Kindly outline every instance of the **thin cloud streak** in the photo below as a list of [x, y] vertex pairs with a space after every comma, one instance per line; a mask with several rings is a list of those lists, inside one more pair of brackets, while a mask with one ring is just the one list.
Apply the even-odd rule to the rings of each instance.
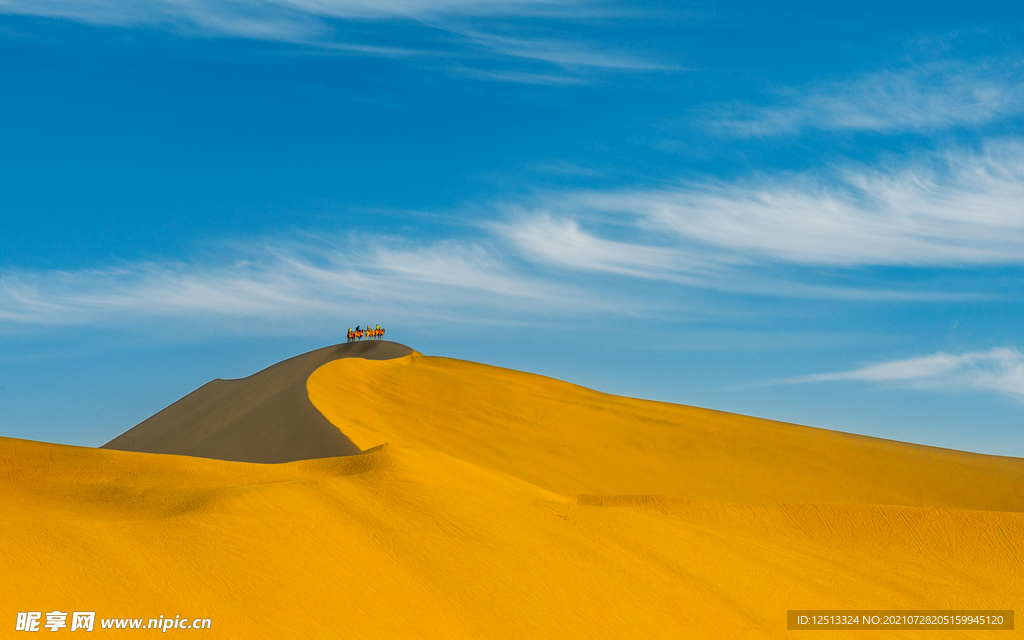
[[476, 69], [468, 68], [454, 68], [450, 70], [453, 74], [474, 79], [537, 85], [554, 86], [565, 86], [586, 84], [585, 80], [576, 76], [527, 72], [521, 71], [500, 71]]
[[[457, 74], [487, 80], [531, 84], [578, 84], [584, 81], [578, 75], [587, 71], [671, 71], [676, 67], [651, 62], [598, 43], [592, 46], [551, 38], [513, 38], [492, 33], [506, 19], [528, 17], [563, 21], [587, 15], [589, 3], [542, 0], [451, 0], [436, 2], [413, 0], [374, 2], [355, 0], [272, 0], [255, 4], [225, 0], [151, 0], [129, 4], [102, 0], [0, 0], [0, 13], [68, 19], [91, 24], [127, 27], [155, 27], [187, 34], [214, 37], [234, 37], [292, 44], [349, 54], [412, 60], [429, 66], [444, 65]], [[424, 38], [417, 47], [397, 43], [359, 31], [360, 23], [384, 20], [400, 21]], [[512, 68], [492, 68], [497, 60]], [[523, 65], [540, 68], [516, 68]]]
[[[625, 246], [594, 236], [586, 252], [572, 249], [583, 240], [577, 230], [582, 222], [610, 220], [659, 247], [635, 245], [628, 261], [645, 264], [652, 272], [678, 270], [677, 264], [734, 266], [783, 265], [855, 268], [866, 266], [953, 267], [1024, 264], [1024, 142], [1013, 140], [989, 144], [981, 154], [955, 150], [908, 165], [880, 169], [851, 166], [828, 173], [781, 177], [759, 183], [686, 183], [674, 188], [557, 194], [549, 197], [506, 234], [532, 253], [549, 257], [556, 251], [542, 246], [562, 238], [558, 261], [580, 269], [606, 270], [609, 263], [621, 262]], [[666, 259], [664, 251], [675, 251], [677, 260]]]
[[973, 389], [994, 391], [1024, 403], [1024, 354], [1015, 349], [1002, 347], [984, 351], [979, 351], [956, 355], [941, 352], [926, 356], [871, 364], [855, 370], [798, 377], [781, 382], [787, 384], [797, 384], [842, 381], [859, 381], [906, 386], [925, 389]]
[[74, 272], [0, 273], [0, 324], [25, 326], [118, 325], [175, 319], [195, 321], [243, 319], [266, 323], [317, 323], [363, 311], [395, 310], [410, 316], [461, 322], [488, 321], [516, 316], [538, 318], [553, 314], [564, 315], [587, 309], [606, 309], [606, 304], [593, 301], [572, 288], [514, 272], [478, 245], [446, 243], [428, 247], [395, 246], [378, 239], [357, 244], [346, 253], [297, 243], [248, 251], [247, 259], [228, 264], [143, 263], [123, 268]]
[[675, 66], [660, 64], [634, 57], [624, 53], [613, 53], [594, 47], [586, 47], [575, 43], [544, 39], [535, 39], [513, 38], [474, 30], [462, 33], [471, 41], [485, 48], [503, 55], [551, 63], [567, 69], [586, 68], [613, 70], [674, 71], [682, 70]]
[[517, 255], [539, 266], [578, 272], [637, 278], [686, 287], [693, 287], [746, 296], [861, 301], [914, 302], [987, 301], [998, 297], [987, 293], [880, 287], [864, 281], [854, 285], [800, 280], [801, 273], [779, 274], [768, 264], [703, 247], [674, 245], [659, 246], [606, 239], [583, 229], [577, 220], [542, 214], [519, 216], [514, 222], [491, 225], [491, 229], [514, 248]]
[[975, 64], [941, 61], [896, 71], [884, 71], [870, 74], [845, 82], [818, 83], [799, 90], [788, 90], [782, 93], [784, 105], [761, 108], [739, 105], [719, 105], [701, 115], [697, 123], [723, 136], [746, 137], [766, 137], [795, 134], [805, 130], [890, 132], [901, 131], [923, 132], [958, 126], [973, 127], [994, 120], [1024, 113], [1024, 83], [1020, 66], [1016, 61]]
[[569, 219], [556, 219], [546, 214], [521, 218], [514, 224], [495, 225], [493, 229], [513, 244], [522, 255], [536, 262], [579, 271], [592, 271], [646, 278], [664, 279], [667, 274], [692, 273], [711, 270], [712, 265], [692, 260], [673, 247], [660, 247], [622, 242], [598, 237], [581, 229], [577, 221]]
[[395, 0], [388, 2], [374, 2], [358, 0], [269, 0], [257, 4], [226, 0], [145, 0], [129, 3], [112, 0], [0, 0], [0, 12], [5, 13], [69, 18], [98, 24], [121, 25], [160, 24], [175, 20], [186, 20], [200, 27], [232, 35], [246, 35], [266, 30], [256, 25], [276, 25], [301, 22], [304, 15], [345, 19], [371, 19], [393, 17], [421, 19], [444, 15], [482, 16], [499, 15], [532, 15], [543, 12], [545, 7], [559, 7], [567, 4], [545, 0]]

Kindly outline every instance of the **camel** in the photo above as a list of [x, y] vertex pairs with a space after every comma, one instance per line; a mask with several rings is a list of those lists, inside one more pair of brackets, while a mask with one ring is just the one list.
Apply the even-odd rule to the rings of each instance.
[[347, 333], [347, 342], [360, 341], [365, 337], [367, 340], [372, 339], [380, 340], [386, 331], [377, 325], [372, 329], [368, 324], [366, 329], [361, 329], [358, 325], [354, 330], [350, 327]]

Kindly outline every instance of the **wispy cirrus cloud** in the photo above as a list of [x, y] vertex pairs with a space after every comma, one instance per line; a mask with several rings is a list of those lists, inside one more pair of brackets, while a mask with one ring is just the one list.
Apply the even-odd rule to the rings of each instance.
[[495, 231], [511, 241], [524, 257], [540, 263], [575, 270], [591, 271], [647, 278], [664, 278], [669, 274], [689, 274], [714, 269], [713, 263], [688, 256], [674, 247], [661, 247], [601, 238], [582, 229], [577, 221], [565, 218], [556, 219], [546, 213], [519, 218], [515, 223], [494, 225]]
[[234, 248], [232, 261], [212, 259], [181, 263], [141, 263], [114, 268], [77, 271], [7, 272], [0, 274], [0, 323], [11, 326], [130, 325], [179, 319], [216, 324], [245, 318], [254, 331], [279, 331], [282, 324], [294, 327], [333, 321], [334, 317], [384, 312], [401, 313], [407, 317], [449, 322], [493, 322], [527, 316], [534, 318], [576, 310], [601, 307], [601, 303], [585, 298], [576, 289], [515, 272], [482, 247], [466, 242], [413, 245], [393, 239], [364, 237], [332, 242], [323, 239]]
[[613, 70], [672, 71], [680, 70], [677, 66], [658, 63], [626, 53], [603, 51], [600, 46], [569, 42], [545, 38], [532, 38], [512, 37], [479, 31], [469, 30], [463, 34], [473, 42], [494, 52], [507, 56], [551, 63], [567, 69], [582, 68]]
[[985, 298], [984, 286], [947, 291], [914, 285], [896, 286], [883, 275], [874, 280], [864, 274], [864, 268], [941, 269], [985, 269], [1024, 265], [1024, 142], [993, 143], [979, 153], [957, 150], [887, 168], [845, 167], [821, 174], [779, 176], [759, 183], [689, 182], [643, 190], [571, 191], [476, 210], [492, 210], [493, 218], [467, 233], [466, 228], [429, 244], [398, 237], [357, 236], [329, 239], [310, 237], [222, 251], [230, 258], [199, 258], [190, 262], [142, 263], [74, 272], [0, 272], [0, 323], [10, 326], [118, 323], [178, 318], [251, 319], [269, 324], [317, 322], [366, 309], [394, 309], [413, 317], [481, 321], [638, 313], [645, 304], [621, 278], [641, 280], [660, 289], [654, 307], [682, 298], [678, 287], [697, 287], [741, 295], [837, 299], [940, 300]]
[[842, 381], [860, 381], [927, 389], [974, 389], [994, 391], [1024, 403], [1024, 354], [1015, 349], [1003, 347], [984, 351], [978, 351], [955, 355], [941, 352], [925, 356], [875, 363], [854, 370], [805, 376], [782, 381], [791, 384]]
[[[371, 19], [392, 17], [418, 19], [447, 15], [481, 16], [543, 14], [548, 9], [573, 3], [554, 0], [395, 0], [388, 2], [374, 2], [359, 0], [267, 0], [258, 4], [232, 0], [143, 0], [127, 3], [114, 0], [3, 0], [0, 4], [0, 12], [72, 19], [107, 25], [168, 24], [178, 21], [188, 22], [199, 28], [226, 35], [251, 36], [286, 34], [316, 27], [311, 18]], [[278, 31], [283, 24], [294, 27]]]
[[[1024, 264], [1024, 143], [1014, 140], [992, 143], [979, 153], [957, 149], [884, 168], [849, 165], [824, 172], [790, 175], [745, 182], [689, 182], [670, 187], [583, 192], [555, 195], [537, 204], [532, 213], [520, 213], [516, 222], [502, 232], [526, 252], [567, 267], [599, 271], [617, 270], [669, 276], [681, 270], [711, 272], [711, 264], [723, 267], [778, 265], [851, 268], [868, 266], [953, 267]], [[618, 237], [603, 237], [595, 230], [610, 219], [616, 224], [607, 233]], [[623, 233], [638, 240], [623, 244]]]
[[[607, 43], [584, 43], [563, 30], [539, 29], [540, 35], [529, 36], [531, 29], [519, 24], [516, 37], [504, 35], [506, 22], [529, 18], [551, 27], [589, 15], [591, 3], [581, 0], [466, 0], [369, 2], [361, 0], [268, 0], [254, 4], [235, 0], [146, 0], [128, 3], [105, 0], [0, 0], [0, 13], [67, 19], [92, 24], [126, 27], [153, 27], [193, 35], [243, 38], [299, 45], [357, 55], [402, 59], [430, 67], [442, 67], [462, 76], [506, 82], [555, 85], [580, 84], [586, 72], [645, 71], [669, 71], [677, 67], [649, 60]], [[391, 21], [391, 29], [383, 30], [373, 26], [382, 21]]]
[[808, 86], [778, 91], [778, 104], [760, 107], [739, 104], [720, 105], [700, 114], [697, 124], [723, 136], [764, 137], [794, 134], [806, 130], [890, 132], [903, 131], [925, 132], [952, 127], [974, 127], [998, 119], [1024, 113], [1024, 66], [1016, 59], [974, 63], [938, 61], [897, 70], [885, 70], [842, 81], [819, 82]]

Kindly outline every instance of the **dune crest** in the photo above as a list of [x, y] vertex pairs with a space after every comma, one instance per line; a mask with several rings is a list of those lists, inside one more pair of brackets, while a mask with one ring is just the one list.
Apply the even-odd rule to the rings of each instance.
[[360, 447], [387, 441], [436, 451], [509, 474], [559, 494], [646, 495], [726, 502], [875, 504], [1024, 512], [1024, 460], [961, 452], [835, 432], [692, 407], [613, 396], [549, 378], [464, 361], [417, 355], [386, 361], [339, 360], [325, 364], [308, 378], [310, 402]]

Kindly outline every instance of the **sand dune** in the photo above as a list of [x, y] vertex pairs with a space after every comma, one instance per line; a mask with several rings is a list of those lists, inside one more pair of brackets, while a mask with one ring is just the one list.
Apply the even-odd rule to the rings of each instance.
[[310, 405], [306, 391], [306, 379], [315, 369], [329, 361], [351, 357], [366, 359], [386, 359], [409, 355], [413, 350], [403, 345], [387, 341], [366, 341], [338, 345], [314, 351], [283, 361], [244, 379], [212, 381], [104, 445], [105, 449], [184, 455], [234, 461], [274, 463], [356, 454], [360, 450]]
[[561, 494], [648, 494], [730, 502], [831, 502], [1024, 511], [1024, 461], [921, 446], [794, 425], [704, 409], [612, 396], [549, 378], [446, 358], [415, 356], [382, 362], [338, 360], [319, 368], [308, 381], [311, 402], [361, 448], [385, 441], [439, 451], [488, 468], [497, 469]]
[[[787, 608], [1014, 608], [1024, 594], [1024, 489], [1024, 461], [920, 447], [697, 409], [609, 396], [543, 377], [417, 354], [382, 361], [357, 358], [329, 361], [307, 375], [308, 400], [364, 453], [273, 465], [73, 447], [0, 438], [0, 597], [10, 614], [28, 610], [94, 610], [104, 617], [203, 616], [214, 622], [203, 637], [422, 638], [707, 638], [850, 637], [846, 632], [786, 632]], [[978, 637], [982, 632], [928, 632], [928, 638]], [[883, 637], [920, 637], [921, 632], [892, 632]]]

